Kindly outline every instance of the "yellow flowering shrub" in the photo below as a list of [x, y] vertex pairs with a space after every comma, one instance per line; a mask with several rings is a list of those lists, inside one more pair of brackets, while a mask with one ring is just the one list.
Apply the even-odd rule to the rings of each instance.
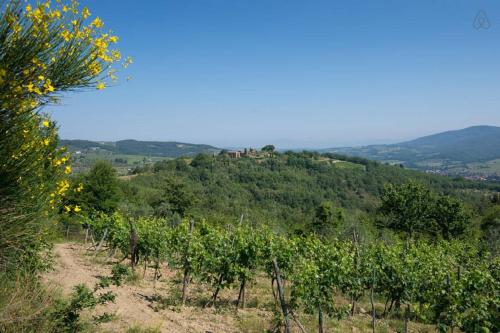
[[58, 147], [57, 127], [49, 117], [40, 111], [46, 105], [59, 102], [62, 93], [84, 89], [102, 90], [116, 79], [120, 68], [126, 67], [132, 62], [130, 58], [123, 58], [116, 46], [119, 38], [105, 29], [105, 23], [87, 8], [81, 8], [76, 1], [49, 0], [40, 2], [12, 0], [0, 2], [0, 212], [0, 270], [14, 265], [25, 257], [35, 260], [36, 255], [47, 241], [48, 225], [42, 221], [49, 221], [51, 214], [61, 211], [76, 213], [81, 211], [81, 207], [65, 205], [64, 198], [69, 190], [82, 191], [81, 185], [71, 185], [68, 176], [71, 172], [70, 157], [66, 149]]

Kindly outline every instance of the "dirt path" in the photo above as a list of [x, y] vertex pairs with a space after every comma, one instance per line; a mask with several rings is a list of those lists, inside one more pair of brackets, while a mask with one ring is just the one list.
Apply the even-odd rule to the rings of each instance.
[[[271, 328], [273, 321], [272, 310], [275, 304], [269, 289], [269, 280], [265, 277], [257, 280], [247, 291], [247, 309], [236, 311], [234, 303], [238, 290], [222, 290], [220, 297], [221, 307], [217, 310], [201, 306], [210, 298], [210, 292], [205, 285], [193, 283], [189, 288], [188, 306], [178, 307], [179, 279], [174, 273], [165, 267], [161, 270], [162, 278], [154, 285], [152, 267], [147, 272], [145, 278], [142, 278], [142, 268], [136, 269], [141, 278], [110, 289], [116, 294], [116, 302], [101, 306], [89, 313], [83, 313], [86, 318], [105, 313], [114, 314], [115, 318], [110, 322], [99, 325], [93, 332], [127, 332], [131, 327], [150, 328], [169, 333], [226, 333], [239, 332], [254, 333], [266, 331]], [[73, 243], [63, 243], [55, 245], [55, 269], [44, 277], [44, 281], [51, 287], [59, 288], [66, 295], [71, 293], [73, 287], [82, 283], [93, 289], [98, 276], [109, 276], [113, 265], [117, 260], [108, 261], [105, 256], [94, 258], [94, 252], [86, 250], [83, 244]], [[371, 317], [363, 312], [352, 318], [347, 318], [341, 321], [328, 319], [328, 332], [339, 333], [371, 332]], [[306, 325], [308, 333], [316, 331], [316, 317], [301, 313], [301, 322]], [[395, 332], [388, 321], [377, 320], [377, 325], [383, 332]], [[411, 324], [411, 332], [430, 331], [430, 326]], [[293, 332], [301, 332], [294, 324]]]
[[[109, 332], [125, 332], [132, 326], [137, 325], [143, 328], [156, 328], [163, 332], [239, 332], [233, 313], [217, 313], [212, 309], [202, 309], [195, 307], [186, 307], [180, 311], [166, 309], [162, 310], [155, 309], [152, 299], [157, 295], [169, 292], [160, 288], [155, 289], [147, 277], [136, 286], [126, 285], [111, 288], [116, 295], [116, 303], [111, 303], [97, 309], [88, 315], [106, 312], [116, 314], [117, 318], [111, 322], [100, 325], [100, 329]], [[46, 284], [60, 286], [64, 294], [69, 294], [75, 285], [83, 283], [92, 288], [97, 280], [97, 276], [110, 274], [111, 265], [102, 263], [102, 259], [93, 259], [81, 244], [64, 243], [55, 245], [56, 264], [54, 270], [45, 276]]]

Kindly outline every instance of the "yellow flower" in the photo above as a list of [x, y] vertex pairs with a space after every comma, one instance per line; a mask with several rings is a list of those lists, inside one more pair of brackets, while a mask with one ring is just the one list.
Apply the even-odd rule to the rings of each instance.
[[31, 5], [28, 4], [26, 7], [26, 11], [29, 12], [31, 12], [32, 8]]
[[44, 139], [43, 142], [44, 145], [47, 146], [50, 144], [50, 140], [48, 139]]
[[118, 37], [116, 36], [111, 36], [109, 39], [109, 41], [113, 43], [117, 43], [118, 41]]
[[66, 175], [67, 174], [70, 174], [71, 172], [71, 166], [66, 166], [64, 171]]
[[71, 38], [71, 33], [67, 30], [63, 30], [65, 31], [61, 32], [61, 35], [65, 41], [69, 41]]
[[43, 126], [45, 127], [49, 127], [49, 121], [48, 120], [44, 120], [43, 122]]
[[74, 210], [76, 213], [80, 212], [81, 210], [81, 208], [77, 205], [75, 205]]
[[15, 28], [13, 29], [15, 34], [19, 34], [21, 32], [22, 28], [19, 24], [17, 24], [13, 27]]
[[96, 75], [100, 73], [102, 69], [101, 64], [98, 62], [94, 62], [90, 64], [89, 67], [90, 70], [93, 75]]
[[85, 6], [82, 12], [82, 17], [85, 19], [87, 19], [91, 14], [88, 8], [86, 7]]
[[64, 208], [67, 213], [69, 213], [71, 210], [71, 206], [69, 206], [65, 205]]
[[101, 90], [105, 89], [105, 84], [101, 82], [102, 83], [100, 83], [96, 86], [97, 90]]
[[48, 78], [44, 85], [45, 90], [46, 94], [48, 92], [52, 92], [54, 91], [54, 87], [51, 84], [51, 80], [49, 79]]
[[59, 10], [56, 10], [51, 13], [52, 17], [57, 18], [57, 19], [61, 18], [61, 14]]
[[62, 11], [65, 12], [67, 12], [69, 9], [69, 7], [65, 5], [62, 7]]
[[92, 21], [91, 25], [99, 29], [100, 27], [101, 29], [104, 25], [104, 24], [100, 18], [98, 17], [97, 17]]
[[120, 60], [121, 58], [121, 54], [119, 50], [112, 50], [111, 54], [114, 60]]

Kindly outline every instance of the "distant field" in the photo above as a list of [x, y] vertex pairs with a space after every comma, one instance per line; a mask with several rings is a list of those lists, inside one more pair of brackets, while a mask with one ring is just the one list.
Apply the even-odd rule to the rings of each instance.
[[474, 163], [468, 164], [468, 169], [474, 172], [485, 174], [495, 174], [500, 175], [500, 159], [497, 159], [483, 163]]
[[130, 169], [154, 163], [163, 160], [167, 160], [172, 159], [167, 157], [151, 157], [143, 155], [115, 154], [109, 152], [102, 151], [98, 152], [89, 152], [78, 154], [73, 154], [73, 167], [76, 172], [83, 172], [89, 169], [96, 161], [101, 160], [109, 161], [116, 169], [119, 175], [127, 175]]

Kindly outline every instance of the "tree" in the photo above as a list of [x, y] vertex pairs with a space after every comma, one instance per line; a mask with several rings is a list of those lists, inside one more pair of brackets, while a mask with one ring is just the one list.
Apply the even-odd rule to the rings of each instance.
[[500, 253], [500, 206], [498, 204], [488, 209], [481, 221], [481, 226], [480, 226], [482, 233], [482, 238], [494, 256], [498, 256]]
[[167, 178], [162, 186], [161, 193], [152, 204], [156, 216], [163, 217], [171, 216], [173, 214], [177, 214], [182, 217], [183, 217], [188, 209], [192, 206], [195, 201], [194, 195], [190, 192], [185, 184], [177, 181], [175, 179]]
[[460, 200], [447, 196], [439, 196], [435, 201], [432, 214], [435, 224], [436, 233], [440, 234], [444, 239], [449, 240], [463, 235], [470, 227], [470, 220], [471, 214]]
[[390, 184], [385, 187], [381, 198], [382, 202], [379, 210], [386, 218], [383, 225], [386, 227], [407, 234], [411, 239], [417, 232], [425, 232], [431, 224], [432, 218], [433, 196], [429, 189], [420, 184], [414, 182], [411, 182], [398, 186]]
[[316, 209], [315, 218], [312, 224], [312, 230], [316, 233], [324, 236], [331, 235], [333, 231], [338, 225], [344, 221], [344, 214], [343, 210], [339, 208], [335, 208], [331, 202], [324, 201]]
[[386, 218], [384, 225], [389, 228], [401, 232], [406, 233], [410, 238], [417, 233], [432, 235], [438, 235], [448, 240], [463, 235], [468, 229], [471, 216], [470, 212], [460, 200], [448, 196], [435, 194], [422, 185], [414, 182], [410, 182], [399, 186], [389, 185], [385, 186], [382, 198], [382, 203], [379, 210]]
[[267, 145], [263, 147], [262, 146], [261, 151], [270, 153], [270, 154], [274, 153], [275, 149], [275, 146], [273, 145]]
[[117, 177], [116, 171], [109, 162], [102, 161], [98, 161], [86, 175], [85, 174], [82, 181], [83, 185], [83, 188], [78, 197], [82, 207], [90, 212], [102, 212], [107, 214], [111, 214], [117, 209], [121, 196], [119, 189], [119, 181]]

